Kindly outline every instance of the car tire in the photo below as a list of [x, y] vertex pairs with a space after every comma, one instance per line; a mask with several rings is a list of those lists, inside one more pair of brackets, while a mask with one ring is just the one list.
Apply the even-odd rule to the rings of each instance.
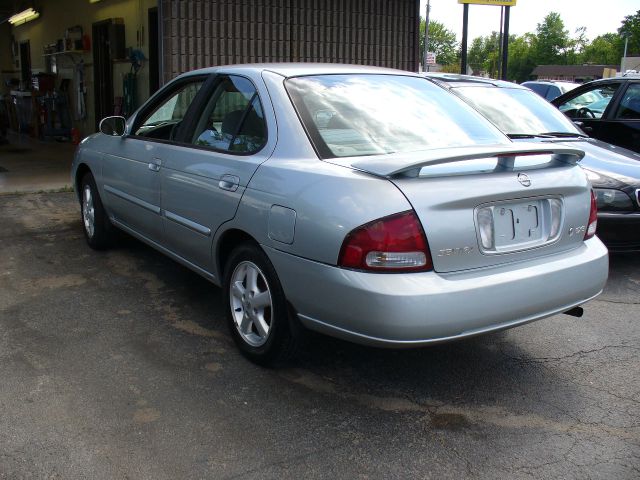
[[227, 305], [227, 318], [229, 329], [234, 341], [244, 356], [255, 363], [264, 366], [273, 366], [285, 363], [294, 357], [298, 349], [302, 335], [302, 326], [297, 323], [291, 313], [275, 269], [264, 252], [255, 243], [243, 243], [232, 251], [226, 263], [223, 286]]
[[89, 246], [96, 250], [102, 250], [107, 248], [111, 245], [113, 236], [113, 227], [105, 211], [92, 173], [86, 173], [82, 179], [80, 195], [81, 217], [85, 238]]

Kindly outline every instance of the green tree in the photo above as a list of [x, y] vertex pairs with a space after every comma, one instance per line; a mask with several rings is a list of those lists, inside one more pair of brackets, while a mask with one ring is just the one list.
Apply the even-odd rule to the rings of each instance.
[[474, 38], [468, 51], [468, 64], [475, 72], [479, 72], [487, 74], [491, 77], [496, 78], [499, 74], [498, 70], [500, 59], [500, 37], [499, 33], [494, 31], [490, 35]]
[[[430, 20], [429, 30], [428, 47], [429, 51], [436, 53], [436, 61], [440, 64], [444, 65], [456, 63], [458, 55], [458, 43], [456, 39], [456, 34], [452, 31], [448, 29], [441, 22]], [[421, 18], [420, 25], [420, 56], [421, 62], [424, 58], [424, 42], [425, 20]]]
[[580, 59], [582, 63], [588, 63], [600, 65], [618, 65], [623, 54], [623, 41], [619, 35], [615, 33], [606, 33], [595, 38], [590, 44], [586, 45]]
[[[626, 16], [623, 20], [621, 26], [618, 30], [619, 36], [628, 36], [628, 47], [627, 54], [630, 56], [640, 55], [640, 9], [635, 14]], [[623, 44], [624, 40], [622, 40]]]
[[543, 22], [537, 25], [535, 40], [533, 46], [533, 51], [536, 63], [539, 65], [558, 64], [566, 64], [568, 53], [572, 51], [571, 41], [569, 35], [559, 14], [555, 12], [551, 12], [544, 18]]
[[531, 74], [536, 65], [533, 53], [533, 45], [536, 41], [535, 34], [527, 33], [521, 36], [510, 36], [508, 56], [507, 78], [518, 83], [531, 79]]

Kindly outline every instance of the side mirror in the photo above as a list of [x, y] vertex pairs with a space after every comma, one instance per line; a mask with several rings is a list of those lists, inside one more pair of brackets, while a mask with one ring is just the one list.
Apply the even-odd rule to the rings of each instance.
[[120, 116], [110, 116], [105, 118], [100, 121], [99, 128], [100, 132], [106, 135], [113, 136], [124, 136], [126, 129], [126, 121], [124, 117]]

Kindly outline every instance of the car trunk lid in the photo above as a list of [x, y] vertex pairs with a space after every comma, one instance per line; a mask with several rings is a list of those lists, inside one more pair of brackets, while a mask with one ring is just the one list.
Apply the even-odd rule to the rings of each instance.
[[582, 242], [589, 215], [590, 201], [589, 184], [583, 171], [575, 165], [583, 157], [583, 151], [560, 145], [519, 144], [507, 145], [456, 148], [410, 155], [390, 156], [389, 161], [373, 157], [351, 159], [351, 167], [388, 178], [401, 190], [416, 212], [426, 233], [435, 270], [442, 273], [491, 266], [533, 258], [574, 248]]

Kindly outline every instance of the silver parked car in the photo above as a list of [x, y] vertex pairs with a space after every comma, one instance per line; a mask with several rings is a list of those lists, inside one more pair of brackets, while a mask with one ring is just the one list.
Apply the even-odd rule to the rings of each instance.
[[303, 327], [364, 344], [393, 347], [421, 346], [507, 328], [567, 311], [578, 314], [578, 306], [600, 293], [607, 278], [608, 252], [596, 236], [596, 202], [583, 171], [576, 164], [584, 152], [564, 145], [514, 144], [480, 114], [453, 95], [415, 74], [379, 68], [313, 64], [269, 64], [211, 68], [181, 75], [157, 93], [130, 118], [111, 117], [101, 122], [101, 132], [82, 141], [73, 163], [72, 176], [79, 197], [86, 238], [91, 248], [107, 247], [114, 227], [128, 232], [224, 288], [231, 334], [242, 352], [256, 363], [273, 363], [293, 351]]

